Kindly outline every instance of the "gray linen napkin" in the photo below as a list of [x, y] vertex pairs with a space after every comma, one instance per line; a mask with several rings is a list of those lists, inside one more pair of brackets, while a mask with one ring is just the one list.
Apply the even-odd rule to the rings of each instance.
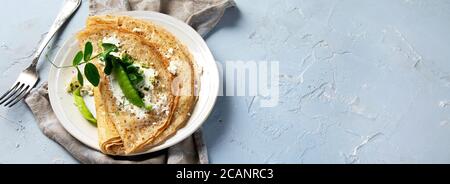
[[[148, 164], [161, 164], [165, 163], [172, 164], [197, 163], [204, 164], [208, 163], [208, 159], [206, 147], [202, 139], [201, 129], [193, 134], [194, 135], [164, 151], [139, 156], [127, 157], [113, 157], [105, 155], [84, 145], [73, 137], [64, 129], [55, 115], [50, 105], [48, 95], [47, 84], [45, 81], [39, 88], [32, 90], [30, 94], [26, 97], [25, 101], [33, 113], [38, 123], [39, 127], [46, 136], [55, 141], [65, 148], [71, 155], [82, 163], [117, 164], [123, 163]], [[90, 0], [89, 10], [91, 15], [109, 12], [120, 11], [131, 11], [135, 10], [156, 11], [171, 15], [189, 24], [203, 36], [207, 34], [218, 22], [227, 8], [235, 5], [234, 0]]]

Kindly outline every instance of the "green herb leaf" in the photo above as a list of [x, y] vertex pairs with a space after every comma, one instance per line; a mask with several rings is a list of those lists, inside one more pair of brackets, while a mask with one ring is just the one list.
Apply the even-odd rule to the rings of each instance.
[[139, 91], [138, 92], [138, 96], [139, 94], [140, 98], [143, 98], [145, 95], [143, 92]]
[[77, 71], [77, 76], [78, 82], [79, 82], [81, 86], [83, 86], [83, 82], [84, 83], [82, 74], [78, 67], [76, 67]]
[[129, 79], [135, 88], [137, 88], [137, 85], [141, 82], [143, 81], [143, 77], [140, 75], [132, 74], [128, 74]]
[[91, 42], [86, 42], [84, 50], [84, 61], [88, 61], [91, 60], [92, 53], [93, 51], [93, 47]]
[[130, 64], [134, 63], [134, 61], [131, 56], [125, 53], [126, 54], [123, 54], [122, 58], [122, 62], [125, 64], [132, 65]]
[[90, 83], [94, 86], [98, 86], [98, 85], [100, 81], [100, 76], [98, 70], [95, 65], [91, 63], [87, 63], [85, 66], [84, 71], [86, 77]]
[[100, 58], [102, 61], [106, 61], [108, 58], [109, 57], [113, 57], [109, 54], [112, 52], [117, 52], [118, 50], [117, 46], [113, 45], [115, 44], [106, 43], [102, 43], [103, 51], [100, 57]]
[[136, 75], [136, 80], [133, 82], [135, 82], [135, 86], [136, 85], [143, 81], [144, 79], [143, 75], [138, 75], [140, 74]]
[[77, 66], [83, 59], [83, 52], [81, 51], [79, 51], [74, 58], [72, 64], [73, 66]]
[[109, 43], [102, 43], [102, 46], [104, 50], [104, 52], [117, 52], [118, 50], [117, 46], [113, 44]]
[[127, 73], [138, 73], [139, 69], [139, 67], [137, 66], [130, 65], [126, 67], [126, 69]]
[[131, 73], [132, 74], [128, 74], [128, 77], [130, 81], [135, 81], [137, 79], [136, 75], [135, 75]]
[[106, 75], [110, 75], [112, 73], [113, 65], [111, 59], [106, 59], [105, 62], [104, 72]]

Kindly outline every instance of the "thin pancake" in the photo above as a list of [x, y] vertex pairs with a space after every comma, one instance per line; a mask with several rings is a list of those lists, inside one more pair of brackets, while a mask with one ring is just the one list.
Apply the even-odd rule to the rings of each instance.
[[[104, 25], [102, 26], [89, 27], [79, 33], [78, 38], [82, 44], [90, 40], [94, 45], [94, 49], [98, 54], [101, 50], [99, 44], [103, 38], [108, 37], [115, 36], [121, 41], [121, 45], [120, 49], [127, 52], [127, 54], [136, 59], [139, 64], [153, 67], [158, 73], [158, 83], [152, 91], [151, 98], [153, 102], [164, 96], [166, 100], [163, 105], [168, 109], [167, 113], [162, 113], [158, 111], [149, 111], [141, 118], [122, 107], [117, 104], [120, 99], [116, 99], [112, 94], [111, 89], [111, 84], [115, 81], [110, 77], [105, 76], [102, 72], [103, 68], [100, 68], [102, 75], [100, 87], [97, 88], [97, 97], [103, 99], [105, 108], [100, 107], [102, 100], [97, 100], [101, 103], [95, 105], [100, 114], [108, 114], [103, 118], [98, 119], [98, 123], [105, 128], [99, 129], [99, 137], [105, 136], [99, 141], [108, 141], [107, 145], [116, 150], [120, 150], [120, 142], [116, 138], [118, 133], [122, 142], [126, 154], [138, 152], [150, 142], [152, 142], [157, 136], [163, 132], [170, 123], [174, 112], [174, 108], [177, 106], [178, 98], [171, 94], [170, 85], [174, 79], [166, 69], [168, 65], [168, 61], [162, 57], [156, 49], [139, 36], [116, 28]], [[111, 151], [105, 146], [101, 146], [103, 151], [107, 153]], [[115, 129], [111, 125], [108, 123], [113, 122]], [[105, 142], [100, 142], [100, 145], [105, 144]], [[95, 63], [100, 64], [98, 60]]]
[[171, 34], [164, 29], [150, 22], [135, 19], [125, 16], [97, 16], [89, 17], [86, 26], [90, 28], [107, 25], [124, 31], [131, 32], [143, 38], [155, 47], [159, 49], [157, 50], [167, 59], [171, 61], [176, 61], [179, 65], [176, 76], [174, 80], [174, 87], [178, 92], [179, 100], [175, 109], [174, 118], [168, 127], [154, 140], [150, 140], [141, 146], [138, 150], [144, 150], [156, 145], [163, 143], [168, 138], [175, 134], [177, 130], [183, 127], [189, 118], [190, 114], [194, 107], [197, 99], [195, 93], [199, 87], [196, 83], [197, 77], [196, 67], [191, 55], [186, 47]]
[[[121, 138], [118, 132], [115, 127], [115, 126], [108, 113], [107, 107], [105, 105], [105, 100], [110, 98], [111, 92], [106, 89], [110, 88], [106, 82], [101, 82], [98, 87], [94, 87], [94, 97], [96, 108], [96, 115], [98, 132], [99, 142], [100, 147], [103, 152], [112, 155], [121, 155], [125, 153], [125, 149]], [[100, 72], [101, 81], [106, 80], [106, 77], [103, 72]], [[102, 68], [102, 66], [96, 61], [97, 68]]]

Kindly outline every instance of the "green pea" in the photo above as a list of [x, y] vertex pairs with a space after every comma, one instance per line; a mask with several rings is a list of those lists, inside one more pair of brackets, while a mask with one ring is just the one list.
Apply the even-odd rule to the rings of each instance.
[[77, 88], [76, 88], [73, 94], [74, 98], [75, 105], [79, 108], [78, 109], [84, 118], [88, 120], [90, 122], [95, 126], [97, 126], [97, 121], [95, 117], [92, 114], [87, 107], [83, 98], [80, 94], [80, 87], [79, 87]]
[[132, 84], [127, 74], [121, 64], [117, 62], [113, 62], [113, 74], [117, 81], [124, 95], [128, 100], [130, 102], [134, 105], [138, 107], [143, 108], [145, 107], [145, 104], [137, 91]]

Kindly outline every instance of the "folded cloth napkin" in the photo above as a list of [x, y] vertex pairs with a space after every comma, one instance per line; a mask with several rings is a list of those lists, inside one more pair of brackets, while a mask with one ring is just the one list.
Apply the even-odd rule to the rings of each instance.
[[[204, 164], [208, 163], [208, 158], [206, 148], [202, 138], [201, 129], [183, 141], [163, 151], [138, 156], [128, 157], [114, 157], [105, 155], [98, 151], [90, 148], [80, 142], [69, 134], [62, 126], [52, 110], [49, 100], [47, 85], [45, 81], [39, 88], [32, 90], [25, 100], [34, 115], [39, 127], [46, 136], [55, 141], [65, 148], [71, 155], [82, 163], [115, 164], [125, 163], [138, 164], [161, 164], [165, 163], [172, 164], [193, 164], [197, 163]], [[89, 10], [91, 15], [109, 12], [141, 10], [146, 11], [156, 11], [171, 15], [185, 22], [198, 31], [200, 35], [204, 36], [217, 24], [227, 8], [235, 5], [234, 0], [90, 0]]]

